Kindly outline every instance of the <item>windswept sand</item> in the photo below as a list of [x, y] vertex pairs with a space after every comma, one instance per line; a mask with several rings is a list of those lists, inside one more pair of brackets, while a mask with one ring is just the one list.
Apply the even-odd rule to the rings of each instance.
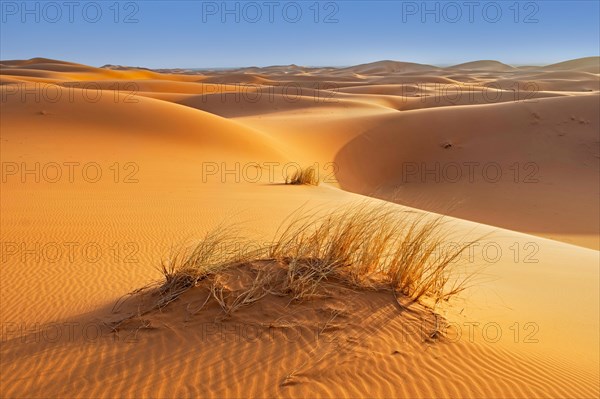
[[[594, 57], [540, 67], [514, 67], [494, 61], [478, 61], [447, 68], [389, 61], [338, 69], [291, 66], [220, 71], [155, 71], [122, 67], [97, 68], [54, 60], [0, 61], [1, 216], [0, 319], [2, 326], [0, 396], [5, 397], [484, 397], [599, 397], [600, 138], [600, 58]], [[223, 221], [239, 222], [249, 237], [267, 243], [283, 220], [300, 207], [326, 210], [365, 200], [393, 205], [399, 213], [430, 211], [448, 216], [445, 227], [454, 241], [466, 242], [485, 236], [470, 253], [467, 266], [479, 272], [475, 286], [436, 310], [450, 326], [442, 337], [432, 338], [437, 316], [422, 304], [401, 312], [387, 293], [353, 292], [339, 285], [330, 298], [288, 305], [289, 299], [269, 296], [223, 321], [213, 300], [196, 313], [207, 297], [207, 287], [199, 286], [162, 311], [149, 313], [114, 334], [105, 324], [138, 310], [131, 303], [113, 312], [113, 304], [124, 295], [162, 277], [155, 268], [174, 246], [193, 242]], [[317, 187], [283, 185], [286, 170], [296, 165], [318, 165], [323, 183]], [[257, 264], [234, 270], [227, 284], [236, 289]]]

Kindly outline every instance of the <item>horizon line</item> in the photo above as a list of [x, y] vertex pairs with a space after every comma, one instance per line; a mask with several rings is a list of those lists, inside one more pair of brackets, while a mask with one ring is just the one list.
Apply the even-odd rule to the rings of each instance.
[[456, 64], [450, 63], [432, 64], [408, 61], [404, 61], [389, 59], [383, 59], [355, 64], [339, 65], [303, 65], [295, 63], [285, 64], [276, 64], [261, 66], [254, 65], [246, 66], [223, 66], [201, 67], [149, 67], [107, 63], [103, 65], [93, 65], [47, 57], [34, 57], [27, 59], [0, 59], [0, 63], [9, 62], [29, 61], [37, 59], [70, 63], [91, 66], [99, 68], [104, 68], [109, 66], [155, 70], [170, 70], [175, 69], [198, 70], [231, 70], [256, 68], [261, 69], [281, 67], [321, 68], [325, 68], [340, 69], [372, 64], [387, 62], [398, 63], [403, 63], [443, 68], [453, 67], [478, 62], [493, 62], [516, 68], [523, 67], [541, 67], [559, 64], [565, 62], [593, 58], [598, 58], [600, 62], [600, 55], [588, 56], [562, 60], [557, 62], [535, 64], [531, 63], [505, 63], [501, 61], [493, 59], [479, 59], [461, 62]]

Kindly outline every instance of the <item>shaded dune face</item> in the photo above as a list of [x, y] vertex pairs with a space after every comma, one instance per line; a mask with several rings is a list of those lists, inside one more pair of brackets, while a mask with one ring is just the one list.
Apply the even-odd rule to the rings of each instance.
[[[3, 166], [0, 201], [0, 325], [0, 397], [441, 397], [502, 398], [595, 397], [599, 396], [599, 205], [600, 57], [593, 57], [544, 66], [509, 66], [496, 61], [477, 61], [445, 68], [391, 60], [343, 68], [312, 68], [293, 65], [223, 71], [152, 70], [110, 65], [100, 68], [50, 59], [0, 61], [0, 155]], [[463, 272], [477, 272], [471, 288], [448, 302], [410, 304], [387, 288], [380, 290], [357, 289], [336, 281], [327, 281], [325, 295], [303, 302], [274, 289], [259, 300], [227, 315], [217, 298], [231, 304], [262, 269], [257, 260], [239, 263], [220, 278], [218, 293], [207, 278], [164, 308], [144, 311], [159, 298], [151, 292], [122, 301], [127, 293], [165, 279], [157, 267], [178, 248], [196, 244], [205, 233], [225, 224], [239, 224], [242, 238], [269, 245], [282, 223], [296, 210], [328, 212], [362, 202], [416, 218], [445, 215], [442, 231], [449, 243], [482, 240], [459, 264]], [[285, 185], [287, 165], [314, 166], [321, 185]], [[66, 164], [77, 164], [72, 180]], [[55, 180], [56, 164], [63, 175]]]
[[593, 181], [599, 174], [598, 156], [599, 152], [597, 109], [600, 105], [600, 96], [547, 98], [528, 103], [509, 103], [452, 109], [438, 108], [410, 114], [382, 118], [379, 124], [355, 138], [336, 154], [341, 188], [409, 205], [505, 228], [537, 234], [598, 236], [598, 184]]

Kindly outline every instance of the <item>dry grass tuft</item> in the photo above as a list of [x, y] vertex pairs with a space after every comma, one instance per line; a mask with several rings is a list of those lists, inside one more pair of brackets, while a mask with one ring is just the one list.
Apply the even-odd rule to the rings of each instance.
[[209, 232], [205, 236], [195, 247], [175, 250], [168, 259], [162, 262], [159, 269], [165, 278], [164, 282], [159, 288], [160, 299], [158, 305], [160, 307], [165, 306], [190, 288], [194, 287], [201, 281], [211, 276], [215, 276], [221, 271], [232, 265], [239, 264], [251, 259], [261, 256], [260, 251], [244, 252], [244, 240], [238, 233], [237, 229], [232, 226], [220, 226]]
[[273, 245], [268, 250], [269, 257], [283, 261], [288, 265], [288, 280], [296, 299], [302, 299], [312, 296], [321, 282], [334, 277], [357, 287], [374, 289], [383, 285], [390, 285], [394, 291], [412, 299], [417, 300], [424, 296], [430, 297], [436, 302], [447, 299], [465, 289], [470, 277], [460, 278], [455, 267], [464, 252], [472, 243], [452, 247], [444, 251], [444, 244], [447, 239], [441, 228], [443, 221], [441, 217], [431, 218], [406, 214], [400, 215], [391, 207], [374, 207], [363, 203], [339, 211], [321, 216], [316, 214], [296, 215], [277, 235]]
[[291, 176], [287, 176], [285, 183], [292, 185], [311, 185], [318, 186], [320, 182], [317, 169], [313, 166], [303, 169], [296, 170]]
[[252, 304], [266, 296], [269, 292], [268, 286], [272, 278], [272, 276], [268, 273], [260, 271], [256, 276], [249, 287], [237, 295], [233, 295], [224, 285], [220, 280], [218, 275], [211, 286], [211, 294], [220, 306], [226, 317], [230, 316], [236, 311], [241, 308]]
[[[296, 212], [278, 230], [272, 244], [250, 253], [243, 253], [239, 250], [244, 242], [234, 229], [221, 227], [209, 232], [199, 244], [191, 250], [178, 251], [159, 267], [166, 280], [158, 287], [159, 299], [155, 307], [165, 306], [202, 281], [208, 280], [211, 297], [220, 305], [226, 317], [241, 308], [252, 304], [269, 294], [290, 296], [292, 300], [301, 301], [327, 295], [327, 284], [342, 284], [355, 289], [391, 290], [397, 302], [399, 294], [414, 301], [427, 297], [436, 303], [446, 300], [464, 290], [473, 274], [459, 273], [458, 262], [470, 243], [460, 246], [453, 246], [447, 251], [440, 250], [447, 239], [441, 228], [443, 221], [441, 217], [418, 216], [412, 213], [399, 212], [390, 206], [376, 207], [365, 204], [358, 204], [330, 214]], [[261, 262], [272, 266], [258, 271], [251, 282], [235, 292], [227, 288], [223, 282], [226, 270], [233, 266], [241, 266], [249, 262]]]

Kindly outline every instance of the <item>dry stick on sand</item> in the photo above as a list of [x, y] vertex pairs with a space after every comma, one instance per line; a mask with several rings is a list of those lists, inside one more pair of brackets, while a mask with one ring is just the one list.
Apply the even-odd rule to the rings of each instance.
[[223, 293], [226, 288], [222, 285], [221, 285], [217, 277], [211, 286], [211, 293], [222, 309], [225, 314], [225, 317], [229, 317], [234, 312], [242, 307], [250, 305], [266, 296], [270, 292], [267, 290], [268, 282], [273, 278], [268, 273], [260, 271], [249, 288], [238, 295], [229, 303]]

